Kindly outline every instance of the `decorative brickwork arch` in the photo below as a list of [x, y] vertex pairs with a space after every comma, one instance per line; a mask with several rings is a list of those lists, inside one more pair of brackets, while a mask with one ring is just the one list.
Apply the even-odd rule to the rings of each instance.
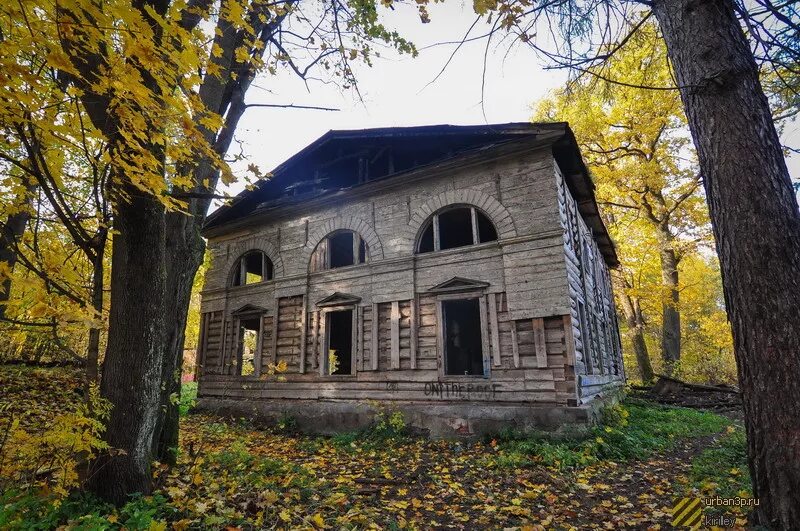
[[335, 231], [344, 230], [349, 230], [358, 234], [364, 241], [367, 245], [369, 250], [369, 260], [382, 259], [384, 256], [382, 244], [377, 234], [370, 224], [362, 219], [351, 216], [338, 216], [329, 220], [309, 234], [308, 241], [303, 250], [302, 258], [300, 263], [305, 264], [307, 268], [313, 252], [321, 241], [327, 236]]
[[473, 189], [465, 189], [463, 190], [449, 190], [433, 197], [420, 207], [416, 208], [409, 221], [406, 235], [412, 246], [412, 250], [426, 221], [436, 212], [449, 205], [459, 205], [474, 206], [483, 212], [494, 225], [500, 240], [517, 237], [517, 231], [511, 215], [505, 207], [493, 197], [479, 190]]
[[224, 269], [226, 286], [229, 285], [233, 266], [247, 252], [256, 250], [264, 252], [271, 261], [273, 266], [273, 278], [284, 277], [284, 267], [282, 259], [278, 250], [266, 237], [260, 236], [254, 236], [249, 238], [234, 242], [228, 245], [226, 251]]

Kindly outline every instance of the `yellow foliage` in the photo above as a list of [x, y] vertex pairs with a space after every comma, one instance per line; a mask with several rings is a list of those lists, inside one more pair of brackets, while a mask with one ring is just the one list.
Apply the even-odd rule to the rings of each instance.
[[70, 489], [79, 485], [79, 468], [86, 465], [99, 451], [109, 448], [102, 438], [105, 428], [103, 423], [110, 415], [110, 404], [100, 397], [97, 385], [91, 387], [88, 404], [82, 403], [74, 412], [57, 415], [48, 428], [40, 433], [29, 432], [22, 427], [18, 418], [11, 414], [5, 427], [0, 426], [0, 487], [7, 488], [12, 486], [16, 489], [48, 488], [59, 498], [67, 497]]
[[[596, 76], [587, 74], [535, 105], [534, 120], [562, 120], [570, 123], [592, 174], [605, 222], [615, 243], [621, 263], [615, 284], [615, 296], [628, 295], [640, 305], [645, 321], [645, 337], [654, 369], [662, 372], [661, 341], [662, 307], [673, 303], [662, 276], [661, 251], [672, 248], [678, 258], [682, 351], [678, 374], [692, 380], [734, 382], [735, 376], [730, 329], [726, 321], [721, 292], [721, 280], [713, 251], [708, 213], [698, 178], [698, 170], [678, 90], [642, 90], [641, 85], [667, 87], [674, 83], [663, 40], [654, 24], [646, 23], [608, 62]], [[628, 335], [624, 333], [623, 350], [630, 377], [636, 364]], [[618, 322], [626, 323], [623, 315]]]

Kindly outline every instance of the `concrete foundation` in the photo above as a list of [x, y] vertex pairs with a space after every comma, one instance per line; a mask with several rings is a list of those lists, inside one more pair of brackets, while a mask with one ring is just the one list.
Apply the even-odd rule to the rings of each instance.
[[616, 399], [612, 396], [604, 400], [596, 400], [588, 405], [574, 407], [555, 405], [504, 405], [480, 403], [454, 403], [396, 402], [378, 404], [359, 401], [321, 400], [253, 400], [241, 399], [199, 398], [196, 410], [247, 418], [270, 425], [282, 418], [292, 418], [300, 432], [329, 435], [366, 428], [373, 424], [380, 409], [386, 412], [400, 411], [403, 415], [407, 426], [415, 433], [433, 438], [470, 438], [498, 432], [507, 427], [523, 431], [539, 430], [560, 431], [584, 428], [597, 422], [601, 407]]

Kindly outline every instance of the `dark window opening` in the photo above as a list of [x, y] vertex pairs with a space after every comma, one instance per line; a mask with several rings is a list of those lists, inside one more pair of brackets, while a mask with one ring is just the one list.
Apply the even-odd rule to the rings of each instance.
[[465, 207], [448, 208], [433, 215], [423, 231], [417, 247], [417, 252], [422, 253], [457, 248], [494, 241], [498, 239], [497, 231], [487, 216], [475, 208]]
[[482, 348], [480, 309], [478, 299], [442, 301], [442, 310], [444, 323], [445, 361], [445, 374], [450, 375], [485, 375]]
[[420, 240], [418, 252], [421, 253], [425, 253], [434, 251], [434, 235], [433, 222], [430, 222], [424, 231]]
[[313, 272], [349, 266], [366, 263], [369, 258], [369, 247], [364, 239], [357, 233], [347, 230], [341, 230], [328, 235], [320, 241], [312, 255], [309, 266], [310, 271]]
[[438, 216], [440, 245], [438, 249], [442, 250], [471, 245], [474, 243], [472, 225], [471, 210], [467, 208], [458, 208], [441, 212]]
[[273, 265], [270, 259], [261, 251], [251, 251], [242, 256], [237, 262], [234, 268], [232, 283], [233, 286], [237, 286], [253, 284], [273, 279]]
[[353, 310], [343, 310], [341, 311], [333, 311], [327, 313], [327, 321], [326, 325], [328, 338], [328, 374], [335, 375], [348, 375], [352, 374], [353, 330]]
[[260, 317], [253, 317], [239, 320], [238, 348], [237, 357], [237, 366], [238, 374], [244, 376], [255, 374], [256, 353], [259, 346], [260, 322]]
[[498, 240], [496, 229], [491, 222], [483, 213], [476, 210], [477, 223], [478, 227], [479, 242], [482, 243]]
[[355, 264], [353, 249], [353, 238], [354, 234], [351, 232], [341, 232], [331, 235], [329, 238], [330, 260], [330, 268], [334, 268], [348, 266]]

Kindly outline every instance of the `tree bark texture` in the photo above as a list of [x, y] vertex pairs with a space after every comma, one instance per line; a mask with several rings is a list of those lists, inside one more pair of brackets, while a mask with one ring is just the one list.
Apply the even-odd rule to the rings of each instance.
[[[194, 276], [202, 263], [206, 245], [200, 234], [210, 203], [210, 198], [189, 200], [188, 214], [170, 213], [167, 219], [167, 289], [166, 312], [168, 316], [166, 346], [162, 371], [165, 384], [160, 398], [162, 415], [154, 435], [153, 446], [157, 458], [163, 462], [173, 462], [175, 456], [170, 450], [178, 445], [179, 407], [170, 396], [179, 396], [181, 387], [180, 376], [182, 365], [185, 329]], [[231, 24], [223, 24], [215, 34], [214, 42], [223, 52], [220, 56], [212, 58], [222, 74], [205, 76], [197, 95], [206, 107], [225, 117], [225, 122], [220, 132], [201, 128], [206, 140], [221, 157], [227, 153], [240, 119], [246, 109], [244, 98], [255, 75], [254, 65], [238, 63], [234, 52], [241, 43], [242, 36]], [[192, 169], [194, 188], [191, 192], [213, 192], [221, 174], [206, 160], [199, 160]], [[283, 21], [286, 13], [260, 22], [256, 32], [265, 43]], [[297, 0], [289, 0], [287, 7], [295, 4]]]
[[759, 81], [756, 63], [736, 17], [732, 0], [657, 0], [652, 8], [661, 26], [681, 90], [682, 98], [702, 171], [721, 268], [726, 305], [732, 328], [747, 431], [749, 462], [755, 496], [761, 500], [754, 514], [754, 523], [773, 528], [800, 530], [800, 325], [800, 214], [767, 100]]
[[132, 492], [150, 493], [151, 487], [151, 448], [153, 432], [158, 416], [162, 356], [164, 352], [164, 299], [166, 275], [164, 266], [165, 244], [165, 222], [164, 207], [155, 198], [130, 189], [132, 198], [115, 209], [115, 227], [118, 232], [113, 241], [108, 343], [101, 382], [101, 394], [113, 404], [105, 439], [111, 447], [125, 452], [112, 451], [98, 459], [90, 473], [90, 485], [98, 495], [116, 504], [125, 503]]
[[[98, 316], [102, 316], [104, 297], [104, 261], [107, 239], [107, 232], [104, 228], [98, 232], [95, 242], [95, 254], [92, 261], [92, 307]], [[85, 393], [88, 401], [90, 387], [97, 382], [100, 345], [101, 328], [97, 326], [92, 326], [89, 331], [87, 350]]]
[[171, 464], [175, 463], [179, 429], [179, 405], [185, 332], [193, 282], [195, 275], [202, 262], [206, 244], [199, 233], [200, 226], [194, 217], [178, 212], [169, 212], [166, 219], [166, 285], [165, 310], [167, 317], [165, 353], [162, 363], [162, 374], [161, 411], [154, 435], [154, 454], [159, 461]]
[[[23, 210], [8, 217], [0, 228], [0, 262], [5, 262], [8, 266], [9, 270], [13, 270], [18, 259], [17, 257], [16, 244], [18, 239], [22, 237], [26, 226], [30, 218], [30, 213], [26, 207], [30, 202], [36, 187], [34, 183], [27, 182], [22, 197], [17, 197], [14, 204], [23, 206]], [[5, 318], [6, 304], [10, 297], [12, 283], [12, 279], [9, 277], [0, 282], [0, 319]]]
[[679, 303], [680, 298], [678, 264], [679, 260], [673, 244], [673, 238], [668, 228], [662, 226], [658, 229], [660, 249], [660, 262], [663, 288], [662, 299], [662, 336], [661, 340], [662, 356], [666, 373], [670, 375], [674, 372], [675, 365], [680, 360], [681, 350], [681, 325]]

